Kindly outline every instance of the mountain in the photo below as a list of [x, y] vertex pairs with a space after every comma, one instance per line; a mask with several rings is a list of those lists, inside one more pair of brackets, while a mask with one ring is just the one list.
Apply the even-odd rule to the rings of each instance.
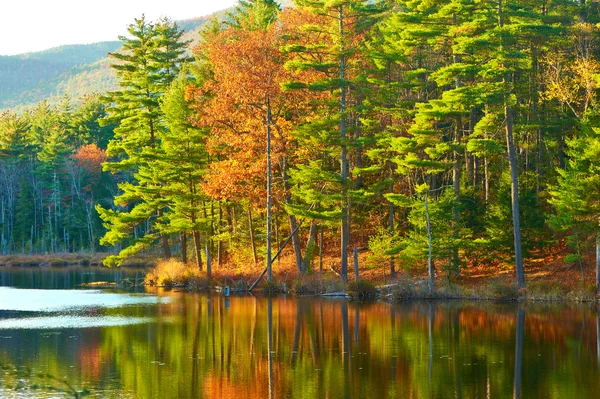
[[[29, 53], [11, 56], [0, 56], [0, 111], [4, 109], [23, 110], [45, 99], [52, 103], [56, 103], [66, 94], [75, 100], [93, 92], [103, 92], [116, 88], [116, 79], [114, 73], [110, 67], [108, 52], [118, 51], [122, 45], [119, 41], [110, 41], [84, 45], [66, 45], [39, 52]], [[205, 23], [213, 17], [223, 17], [225, 10], [211, 15], [176, 22], [186, 31], [183, 39], [192, 41], [190, 48], [198, 43], [199, 37], [197, 31]]]
[[92, 70], [102, 70], [102, 65], [98, 62], [107, 56], [108, 51], [117, 51], [121, 45], [118, 41], [83, 45], [73, 45], [57, 47], [49, 50], [12, 56], [0, 56], [0, 108], [11, 108], [37, 102], [45, 98], [61, 95], [56, 89], [58, 84], [84, 71], [88, 73]]
[[[43, 51], [10, 56], [0, 56], [0, 111], [10, 109], [18, 112], [28, 108], [43, 100], [47, 100], [51, 104], [56, 104], [66, 94], [75, 102], [86, 94], [95, 93], [102, 93], [116, 88], [116, 77], [110, 66], [109, 52], [119, 51], [121, 44], [118, 40], [84, 45], [66, 45]], [[186, 32], [183, 38], [190, 41], [190, 49], [199, 43], [199, 36], [198, 31], [201, 26], [213, 18], [224, 19], [231, 9], [226, 9], [209, 15], [176, 22]], [[293, 0], [280, 0], [281, 7], [293, 6]]]

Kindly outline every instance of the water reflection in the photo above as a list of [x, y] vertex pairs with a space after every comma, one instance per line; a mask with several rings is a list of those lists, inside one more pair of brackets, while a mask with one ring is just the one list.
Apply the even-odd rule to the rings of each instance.
[[0, 287], [0, 311], [45, 312], [88, 310], [94, 308], [116, 308], [129, 305], [146, 304], [155, 304], [161, 301], [167, 301], [168, 298], [161, 299], [157, 297], [149, 295], [139, 295], [112, 293], [99, 290], [50, 290], [28, 289], [17, 289], [4, 287]]
[[140, 286], [135, 287], [135, 284], [139, 284], [143, 279], [146, 273], [147, 269], [131, 268], [84, 267], [78, 266], [73, 266], [56, 268], [50, 267], [4, 267], [0, 266], [0, 287], [32, 288], [43, 289], [70, 289], [80, 287], [93, 282], [102, 282], [119, 286], [133, 286], [131, 290], [142, 290]]
[[272, 399], [274, 398], [273, 375], [273, 341], [272, 312], [272, 298], [268, 298], [267, 326], [268, 354], [268, 365], [269, 373], [268, 371], [269, 379], [268, 385], [269, 387], [269, 397]]
[[89, 317], [65, 315], [60, 316], [44, 317], [32, 317], [18, 318], [0, 319], [0, 330], [37, 329], [64, 329], [87, 328], [99, 327], [122, 326], [137, 324], [148, 323], [153, 322], [152, 318], [129, 317], [119, 316], [111, 316]]
[[525, 311], [521, 305], [517, 309], [517, 319], [516, 332], [515, 355], [514, 378], [514, 398], [521, 399], [521, 382], [522, 374], [523, 352], [524, 329], [525, 323]]
[[[106, 325], [84, 328], [66, 324], [48, 329], [36, 328], [24, 329], [10, 328], [0, 331], [0, 361], [40, 372], [63, 376], [76, 388], [86, 387], [98, 398], [356, 398], [504, 398], [508, 397], [595, 398], [600, 390], [598, 315], [596, 308], [581, 306], [520, 306], [513, 305], [416, 303], [394, 306], [382, 303], [361, 305], [341, 300], [237, 297], [227, 298], [156, 290], [150, 294], [162, 299], [155, 303], [103, 308], [100, 316], [153, 321], [129, 325]], [[0, 397], [9, 397], [9, 379], [0, 375]], [[13, 316], [0, 322], [21, 319]], [[46, 397], [57, 397], [49, 392]]]

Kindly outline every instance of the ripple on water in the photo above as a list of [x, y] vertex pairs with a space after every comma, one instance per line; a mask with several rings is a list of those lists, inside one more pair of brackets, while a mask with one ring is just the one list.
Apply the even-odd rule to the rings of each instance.
[[86, 328], [121, 326], [150, 323], [153, 319], [149, 318], [114, 316], [86, 317], [66, 315], [64, 316], [30, 317], [24, 318], [16, 318], [0, 320], [0, 330], [25, 329], [42, 329], [40, 330], [53, 329]]

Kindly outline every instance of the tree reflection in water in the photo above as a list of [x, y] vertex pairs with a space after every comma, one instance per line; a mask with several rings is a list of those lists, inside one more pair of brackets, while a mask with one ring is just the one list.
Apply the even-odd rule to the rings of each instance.
[[[38, 330], [0, 330], [0, 356], [4, 362], [65, 378], [74, 387], [89, 387], [95, 397], [194, 398], [292, 398], [437, 397], [490, 398], [520, 397], [595, 398], [600, 389], [600, 359], [597, 310], [591, 307], [472, 304], [430, 302], [396, 305], [382, 303], [364, 304], [316, 298], [264, 298], [205, 296], [158, 290], [156, 295], [172, 297], [171, 302], [97, 310], [93, 312], [107, 315], [150, 318], [152, 323], [98, 328]], [[5, 396], [6, 382], [0, 381], [0, 396]], [[584, 324], [584, 319], [597, 321]]]

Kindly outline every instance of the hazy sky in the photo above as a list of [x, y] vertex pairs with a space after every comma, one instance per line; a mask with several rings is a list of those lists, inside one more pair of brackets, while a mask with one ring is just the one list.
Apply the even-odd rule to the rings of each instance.
[[126, 26], [145, 13], [147, 19], [154, 20], [162, 16], [166, 16], [174, 20], [179, 20], [202, 16], [234, 5], [238, 0], [0, 0], [0, 55], [8, 55], [41, 50], [65, 44], [84, 44], [102, 41], [118, 40], [118, 35], [126, 34]]

